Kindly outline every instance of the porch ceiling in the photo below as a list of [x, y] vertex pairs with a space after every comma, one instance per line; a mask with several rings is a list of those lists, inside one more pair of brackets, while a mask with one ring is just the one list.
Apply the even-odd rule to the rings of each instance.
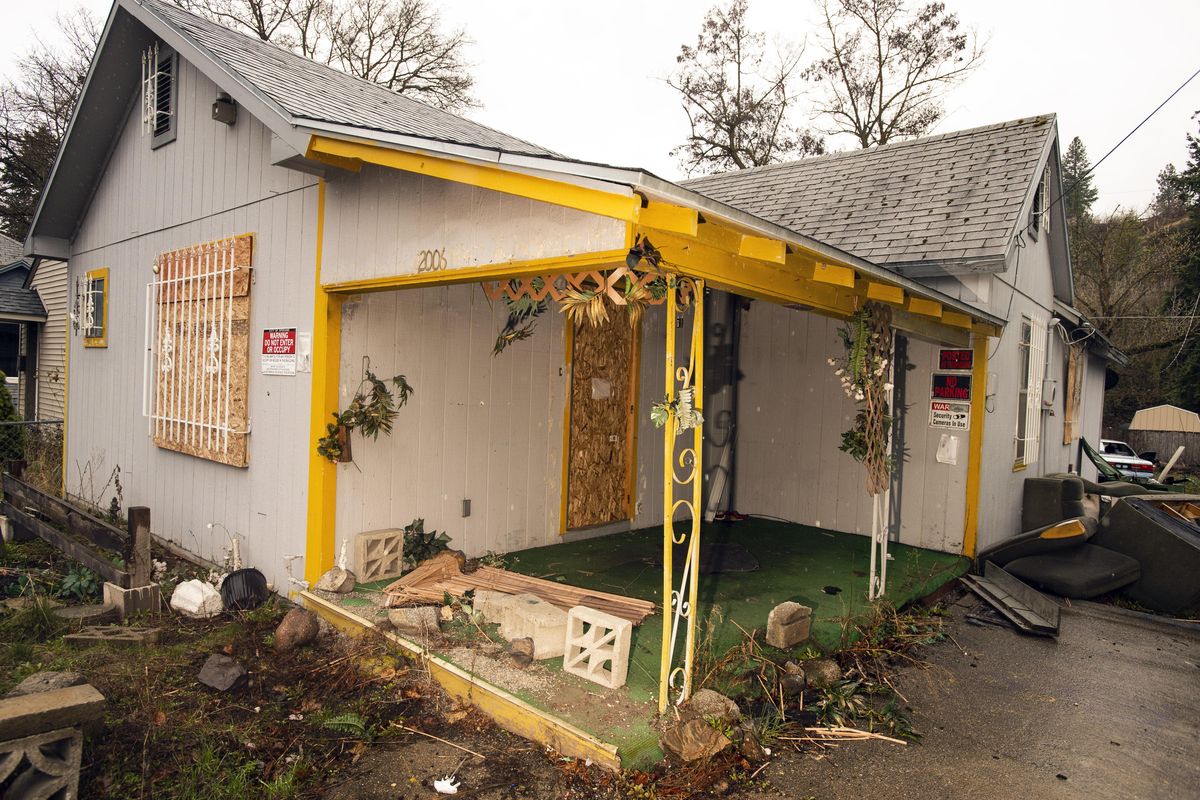
[[[899, 329], [944, 342], [964, 344], [969, 333], [997, 336], [1003, 320], [867, 261], [645, 173], [591, 165], [568, 173], [558, 161], [559, 171], [549, 169], [549, 159], [518, 167], [451, 155], [313, 133], [306, 157], [335, 168], [357, 172], [364, 162], [497, 191], [620, 220], [627, 224], [627, 245], [644, 236], [661, 252], [665, 269], [705, 280], [711, 286], [754, 298], [841, 317], [850, 315], [869, 299], [892, 306], [894, 323]], [[611, 269], [625, 263], [624, 251], [604, 251], [528, 261], [480, 265], [326, 285], [325, 290], [344, 293]]]

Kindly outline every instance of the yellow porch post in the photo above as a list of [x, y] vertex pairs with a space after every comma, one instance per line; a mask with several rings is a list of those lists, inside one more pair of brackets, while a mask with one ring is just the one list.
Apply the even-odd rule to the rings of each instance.
[[341, 315], [342, 297], [323, 290], [321, 283], [326, 186], [322, 179], [318, 186], [314, 312], [312, 343], [312, 375], [310, 413], [310, 432], [308, 441], [309, 469], [307, 493], [307, 524], [304, 574], [307, 581], [314, 582], [333, 564], [336, 536], [336, 465], [316, 452], [316, 442], [325, 432], [327, 423], [338, 404]]
[[[698, 570], [701, 518], [703, 421], [693, 425], [691, 446], [677, 453], [676, 440], [680, 429], [678, 406], [664, 425], [663, 542], [663, 628], [658, 711], [664, 713], [669, 703], [669, 695], [674, 677], [679, 676], [679, 700], [685, 700], [691, 693], [698, 587]], [[666, 305], [666, 347], [664, 376], [667, 404], [675, 404], [686, 390], [692, 389], [696, 413], [702, 412], [704, 356], [704, 281], [695, 279], [672, 277]], [[678, 288], [686, 285], [693, 289], [693, 315], [688, 367], [675, 368], [677, 296]], [[673, 580], [673, 546], [687, 541], [687, 550], [679, 588], [675, 590]], [[673, 519], [675, 510], [683, 508], [690, 513], [690, 531], [682, 536], [676, 536]], [[674, 648], [680, 622], [686, 625], [682, 665], [676, 668]], [[689, 496], [676, 500], [675, 493], [677, 485], [685, 490], [690, 488]]]
[[972, 334], [973, 359], [972, 370], [971, 420], [969, 441], [965, 505], [964, 535], [962, 554], [970, 558], [975, 557], [977, 542], [985, 417], [988, 367], [988, 347], [989, 339], [986, 335]]

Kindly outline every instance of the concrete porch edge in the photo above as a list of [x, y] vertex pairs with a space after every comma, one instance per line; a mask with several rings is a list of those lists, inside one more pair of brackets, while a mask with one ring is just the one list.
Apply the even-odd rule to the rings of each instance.
[[573, 758], [588, 759], [593, 763], [614, 771], [621, 771], [622, 765], [616, 746], [602, 741], [562, 720], [535, 708], [517, 697], [473, 675], [410, 641], [391, 632], [380, 632], [371, 622], [308, 591], [299, 594], [304, 606], [343, 632], [355, 636], [374, 631], [420, 661], [448, 694], [462, 702], [473, 705], [506, 730]]

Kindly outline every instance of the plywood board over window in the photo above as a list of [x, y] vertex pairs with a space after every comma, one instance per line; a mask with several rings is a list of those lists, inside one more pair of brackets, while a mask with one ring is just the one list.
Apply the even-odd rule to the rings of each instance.
[[146, 409], [153, 441], [160, 447], [238, 467], [248, 466], [249, 411], [248, 407], [249, 349], [249, 325], [253, 237], [247, 234], [188, 247], [159, 255], [155, 262], [155, 279], [147, 287], [147, 318]]
[[576, 529], [629, 519], [631, 515], [628, 476], [631, 467], [630, 450], [634, 389], [634, 349], [637, 343], [637, 334], [624, 313], [610, 311], [609, 319], [597, 327], [585, 322], [575, 325], [573, 338], [572, 374], [570, 398], [570, 422], [567, 529]]

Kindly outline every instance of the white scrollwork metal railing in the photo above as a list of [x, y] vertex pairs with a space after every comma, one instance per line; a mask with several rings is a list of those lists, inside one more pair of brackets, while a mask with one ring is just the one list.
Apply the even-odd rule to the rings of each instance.
[[[674, 275], [667, 296], [666, 354], [665, 373], [666, 402], [672, 410], [664, 427], [664, 481], [663, 602], [664, 614], [670, 614], [670, 625], [664, 617], [659, 700], [660, 713], [664, 712], [670, 702], [681, 703], [691, 695], [697, 610], [698, 572], [701, 515], [703, 416], [703, 344], [704, 340], [703, 281]], [[677, 326], [676, 317], [685, 318], [691, 313], [690, 334], [686, 343], [688, 366], [675, 366], [677, 348], [676, 329], [687, 331], [687, 326]], [[674, 583], [673, 555], [677, 545], [683, 545], [686, 553], [678, 588]], [[678, 521], [683, 530], [677, 529], [676, 516], [680, 511], [685, 518]], [[681, 307], [679, 297], [690, 298], [690, 302]], [[682, 634], [682, 654], [678, 645]], [[683, 434], [690, 431], [690, 441]]]

